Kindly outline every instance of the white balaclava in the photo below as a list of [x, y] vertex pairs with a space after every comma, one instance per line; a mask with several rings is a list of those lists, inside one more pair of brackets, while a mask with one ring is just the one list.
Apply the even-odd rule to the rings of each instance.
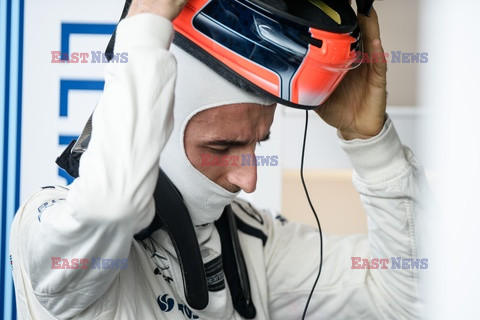
[[204, 64], [173, 44], [171, 50], [176, 58], [178, 71], [175, 95], [174, 120], [174, 126], [173, 131], [161, 155], [160, 166], [180, 192], [195, 226], [211, 223], [218, 219], [221, 215], [225, 206], [229, 205], [239, 193], [232, 193], [210, 180], [193, 166], [187, 157], [184, 145], [184, 134], [187, 124], [192, 117], [201, 111], [218, 106], [240, 103], [254, 103], [264, 105], [272, 105], [274, 101], [255, 95], [237, 87], [220, 76]]

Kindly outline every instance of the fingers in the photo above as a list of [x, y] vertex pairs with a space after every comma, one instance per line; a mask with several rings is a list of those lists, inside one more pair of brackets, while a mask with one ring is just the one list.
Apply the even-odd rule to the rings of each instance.
[[363, 41], [365, 53], [369, 56], [369, 66], [373, 71], [373, 73], [369, 79], [369, 82], [376, 87], [384, 87], [386, 82], [387, 60], [381, 42], [378, 16], [374, 8], [372, 7], [369, 18], [361, 14], [358, 17], [358, 22], [362, 32]]
[[151, 13], [159, 15], [164, 17], [172, 21], [179, 15], [185, 5], [187, 4], [188, 0], [133, 0], [129, 10], [128, 17], [138, 14], [143, 13]]
[[378, 16], [374, 8], [372, 7], [369, 17], [362, 15], [364, 14], [359, 14], [357, 19], [361, 30], [364, 42], [370, 42], [376, 39], [380, 39], [380, 29], [379, 25]]

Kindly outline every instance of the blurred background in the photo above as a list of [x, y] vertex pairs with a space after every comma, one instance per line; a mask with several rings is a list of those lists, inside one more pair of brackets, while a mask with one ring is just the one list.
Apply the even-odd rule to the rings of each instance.
[[[474, 24], [480, 10], [480, 4], [472, 0], [450, 2], [427, 0], [377, 0], [375, 6], [379, 15], [385, 52], [389, 53], [388, 90], [388, 111], [404, 144], [410, 147], [425, 166], [439, 205], [418, 227], [427, 249], [422, 254], [430, 260], [425, 294], [429, 302], [427, 313], [429, 319], [479, 319], [475, 311], [480, 291], [480, 279], [475, 267], [480, 262], [476, 250], [480, 211], [478, 206], [480, 170], [480, 149], [478, 134], [480, 71], [476, 56], [480, 50], [478, 31]], [[103, 64], [51, 64], [52, 51], [73, 52], [103, 51], [119, 18], [124, 1], [115, 0], [0, 0], [0, 153], [1, 206], [0, 252], [2, 261], [0, 268], [0, 319], [15, 319], [15, 306], [8, 246], [10, 224], [19, 205], [42, 185], [67, 185], [71, 181], [53, 162], [71, 140], [77, 136], [97, 103], [103, 87]], [[351, 167], [338, 145], [335, 129], [323, 124], [313, 112], [309, 126], [305, 167], [307, 184], [325, 233], [348, 234], [367, 231], [365, 214], [351, 182]], [[280, 212], [289, 219], [312, 224], [314, 220], [301, 185], [299, 171], [305, 112], [278, 107], [271, 140], [258, 148], [257, 155], [278, 156], [278, 166], [258, 167], [259, 182], [255, 193], [243, 196], [259, 207]], [[392, 52], [427, 54], [427, 62], [392, 62]]]

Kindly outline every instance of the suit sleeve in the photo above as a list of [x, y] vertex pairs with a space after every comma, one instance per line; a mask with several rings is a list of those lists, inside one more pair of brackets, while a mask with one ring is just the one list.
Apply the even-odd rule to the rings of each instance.
[[[428, 267], [428, 260], [418, 254], [420, 245], [417, 234], [416, 221], [425, 215], [427, 197], [429, 190], [422, 167], [408, 148], [402, 145], [390, 120], [387, 120], [382, 131], [378, 136], [368, 140], [341, 141], [341, 145], [347, 154], [354, 168], [353, 182], [360, 195], [367, 216], [369, 235], [335, 236], [324, 236], [323, 270], [309, 306], [308, 315], [313, 319], [416, 319], [422, 316], [422, 300], [420, 296], [419, 277]], [[302, 313], [309, 294], [318, 272], [320, 247], [318, 231], [307, 226], [291, 223], [283, 225], [273, 222], [269, 230], [270, 243], [266, 249], [270, 292], [270, 307], [272, 319], [298, 319]], [[369, 265], [364, 264], [362, 259], [368, 259]]]
[[[45, 309], [57, 318], [69, 318], [81, 312], [102, 295], [116, 278], [120, 269], [115, 270], [92, 268], [94, 258], [124, 261], [128, 258], [134, 234], [147, 226], [152, 220], [154, 213], [153, 193], [158, 175], [160, 154], [171, 132], [173, 123], [173, 102], [176, 73], [176, 61], [168, 50], [173, 36], [173, 28], [169, 20], [152, 14], [141, 14], [124, 20], [118, 25], [115, 51], [129, 58], [123, 63], [111, 63], [106, 66], [105, 89], [93, 116], [93, 130], [89, 147], [81, 159], [78, 178], [70, 185], [69, 190], [59, 188], [43, 190], [33, 196], [18, 212], [12, 228], [12, 255], [15, 263], [14, 274], [16, 280], [24, 278], [23, 285], [31, 285], [37, 299]], [[54, 269], [53, 266], [61, 266], [64, 262], [54, 263], [57, 258], [72, 260], [77, 259], [76, 269]], [[84, 269], [80, 259], [89, 259], [89, 267]]]

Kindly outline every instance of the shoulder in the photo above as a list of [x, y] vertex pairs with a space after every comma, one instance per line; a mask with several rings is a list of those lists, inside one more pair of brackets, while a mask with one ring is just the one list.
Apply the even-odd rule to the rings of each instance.
[[254, 226], [260, 227], [260, 226], [264, 225], [266, 217], [264, 212], [262, 212], [256, 208], [250, 203], [244, 200], [236, 198], [232, 204], [232, 208], [236, 216], [237, 217], [246, 223], [248, 223]]
[[32, 194], [20, 207], [16, 213], [11, 226], [10, 235], [10, 251], [12, 256], [15, 256], [17, 261], [21, 261], [23, 257], [30, 257], [31, 252], [30, 247], [35, 248], [44, 244], [37, 241], [41, 236], [42, 232], [47, 226], [42, 220], [49, 210], [59, 206], [66, 201], [66, 196], [68, 193], [68, 188], [57, 186], [48, 186], [41, 188]]
[[278, 224], [282, 225], [287, 221], [280, 214], [267, 210], [260, 210], [247, 201], [237, 198], [231, 205], [234, 213], [237, 227], [239, 231], [245, 234], [261, 239], [264, 246], [265, 246], [269, 237], [271, 237], [273, 228]]
[[40, 223], [42, 218], [44, 211], [54, 206], [65, 202], [69, 190], [65, 187], [59, 186], [46, 186], [41, 188], [32, 194], [21, 206], [18, 210], [16, 214], [14, 219], [18, 221], [17, 223], [20, 223], [20, 221], [27, 221], [34, 216]]
[[257, 208], [249, 202], [242, 199], [236, 198], [232, 204], [232, 208], [237, 218], [241, 219], [241, 220], [254, 226], [261, 227], [270, 224], [274, 222], [278, 222], [282, 225], [289, 221], [279, 213], [273, 210], [269, 210], [261, 209]]

